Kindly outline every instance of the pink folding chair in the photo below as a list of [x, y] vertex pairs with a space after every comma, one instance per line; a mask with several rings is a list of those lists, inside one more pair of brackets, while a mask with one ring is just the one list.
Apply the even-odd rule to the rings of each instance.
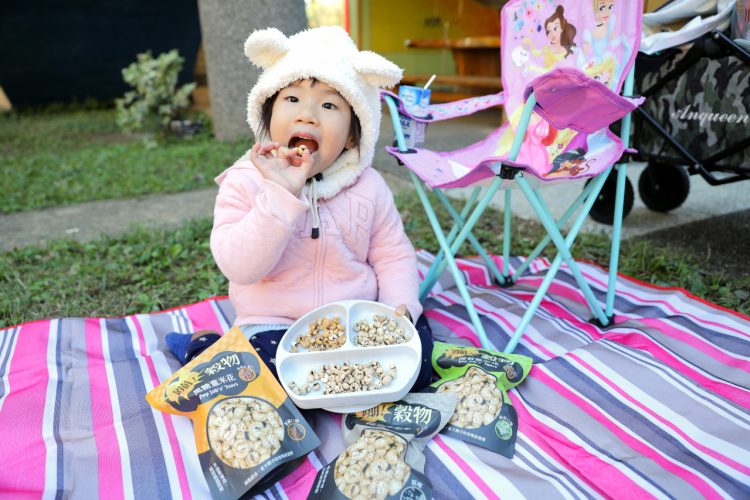
[[[520, 322], [503, 349], [512, 353], [563, 262], [572, 272], [596, 322], [605, 327], [612, 322], [626, 174], [625, 153], [629, 152], [630, 114], [643, 100], [629, 96], [633, 89], [633, 65], [641, 37], [642, 0], [510, 0], [501, 11], [501, 63], [504, 91], [498, 94], [427, 107], [423, 117], [409, 112], [398, 96], [385, 91], [382, 96], [388, 106], [394, 126], [397, 146], [386, 149], [407, 167], [441, 249], [419, 289], [423, 300], [447, 266], [453, 275], [471, 321], [484, 347], [497, 348], [489, 339], [453, 257], [466, 239], [484, 260], [499, 285], [511, 286], [551, 241], [559, 251]], [[498, 189], [517, 186], [536, 212], [548, 234], [513, 275], [509, 270], [512, 190], [505, 189], [503, 269], [499, 270], [471, 232]], [[613, 168], [617, 170], [615, 205], [609, 279], [605, 304], [599, 302], [571, 255], [571, 247]], [[399, 117], [425, 123], [461, 117], [498, 104], [505, 107], [508, 122], [477, 143], [456, 151], [442, 152], [407, 146]], [[566, 182], [590, 178], [584, 190], [558, 221], [553, 218], [538, 188], [551, 181]], [[453, 229], [444, 232], [424, 188], [433, 190], [454, 221]], [[443, 189], [476, 186], [460, 213], [452, 206]], [[609, 125], [621, 119], [621, 138], [610, 132]], [[562, 230], [575, 214], [574, 220], [564, 236]]]

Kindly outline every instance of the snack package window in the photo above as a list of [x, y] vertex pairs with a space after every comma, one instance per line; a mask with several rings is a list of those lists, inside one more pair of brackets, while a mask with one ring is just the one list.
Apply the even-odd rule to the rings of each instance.
[[348, 447], [332, 462], [319, 470], [308, 499], [361, 499], [374, 500], [425, 499], [432, 498], [432, 484], [424, 474], [425, 458], [423, 452], [425, 446], [446, 424], [453, 414], [457, 398], [451, 394], [410, 393], [397, 402], [383, 403], [370, 409], [345, 415], [342, 419], [342, 432]]

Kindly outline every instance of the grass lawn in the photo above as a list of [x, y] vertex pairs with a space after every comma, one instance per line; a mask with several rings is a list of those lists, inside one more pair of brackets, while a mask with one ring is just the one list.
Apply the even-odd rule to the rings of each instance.
[[191, 190], [212, 185], [213, 178], [234, 162], [251, 146], [249, 130], [247, 139], [229, 143], [216, 142], [207, 130], [187, 140], [173, 140], [152, 148], [140, 137], [120, 133], [115, 123], [115, 111], [110, 109], [89, 110], [79, 109], [52, 112], [0, 114], [0, 176], [3, 180], [3, 195], [0, 199], [0, 214], [96, 200], [124, 198], [153, 193], [167, 193]]
[[[206, 219], [190, 223], [177, 230], [137, 230], [117, 238], [106, 238], [87, 243], [59, 239], [45, 248], [24, 248], [0, 255], [0, 328], [34, 319], [77, 316], [117, 316], [158, 310], [198, 301], [212, 296], [226, 294], [226, 281], [214, 264], [208, 245], [211, 221]], [[750, 277], [730, 276], [702, 271], [701, 263], [689, 255], [644, 241], [625, 242], [621, 254], [621, 272], [652, 284], [682, 287], [699, 296], [728, 308], [750, 314], [750, 302], [746, 290], [750, 290]], [[414, 192], [405, 192], [396, 197], [407, 231], [415, 246], [436, 252], [437, 247]], [[574, 251], [576, 257], [608, 266], [608, 237], [586, 234]], [[513, 255], [527, 254], [543, 231], [537, 224], [517, 221], [514, 232]], [[475, 233], [495, 253], [501, 253], [500, 216], [497, 212], [489, 214]], [[462, 250], [469, 256], [473, 253], [466, 247]]]
[[[114, 110], [70, 110], [0, 115], [0, 175], [3, 180], [3, 196], [0, 200], [0, 214], [93, 200], [129, 197], [150, 193], [174, 192], [210, 186], [213, 178], [250, 147], [249, 139], [232, 143], [216, 142], [207, 131], [189, 140], [173, 141], [149, 149], [141, 139], [119, 133], [114, 123]], [[29, 247], [0, 254], [0, 328], [36, 319], [77, 316], [116, 316], [159, 310], [227, 293], [227, 283], [214, 264], [208, 245], [211, 223], [208, 219], [189, 223], [177, 230], [136, 230], [122, 236], [83, 243], [66, 240], [54, 241], [44, 248]], [[699, 297], [750, 315], [750, 277], [705, 270], [712, 268], [692, 255], [644, 240], [623, 243], [620, 272], [657, 285], [682, 287]], [[416, 247], [436, 252], [438, 248], [415, 193], [406, 191], [396, 198], [408, 233]], [[599, 235], [582, 235], [573, 253], [578, 258], [593, 261], [605, 267], [609, 264], [609, 239]], [[527, 255], [544, 231], [538, 224], [515, 221], [512, 254]], [[495, 212], [484, 218], [475, 233], [492, 253], [501, 253], [501, 216]], [[473, 251], [466, 245], [459, 254], [472, 255]], [[438, 210], [442, 220], [450, 220], [446, 212]]]

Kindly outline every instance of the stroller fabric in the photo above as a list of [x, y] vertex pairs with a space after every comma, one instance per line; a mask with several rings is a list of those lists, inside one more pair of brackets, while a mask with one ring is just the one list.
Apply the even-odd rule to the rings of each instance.
[[[736, 0], [678, 0], [669, 3], [655, 12], [643, 15], [644, 32], [641, 42], [641, 52], [648, 54], [654, 54], [660, 51], [688, 43], [713, 30], [725, 30], [730, 24], [735, 7]], [[687, 21], [681, 28], [675, 31], [669, 30], [665, 25]]]

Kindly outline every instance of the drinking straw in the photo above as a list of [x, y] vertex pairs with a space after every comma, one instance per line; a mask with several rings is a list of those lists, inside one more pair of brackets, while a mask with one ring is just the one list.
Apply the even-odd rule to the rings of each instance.
[[426, 89], [430, 86], [435, 79], [436, 78], [436, 74], [433, 74], [426, 84], [425, 84], [423, 88]]

